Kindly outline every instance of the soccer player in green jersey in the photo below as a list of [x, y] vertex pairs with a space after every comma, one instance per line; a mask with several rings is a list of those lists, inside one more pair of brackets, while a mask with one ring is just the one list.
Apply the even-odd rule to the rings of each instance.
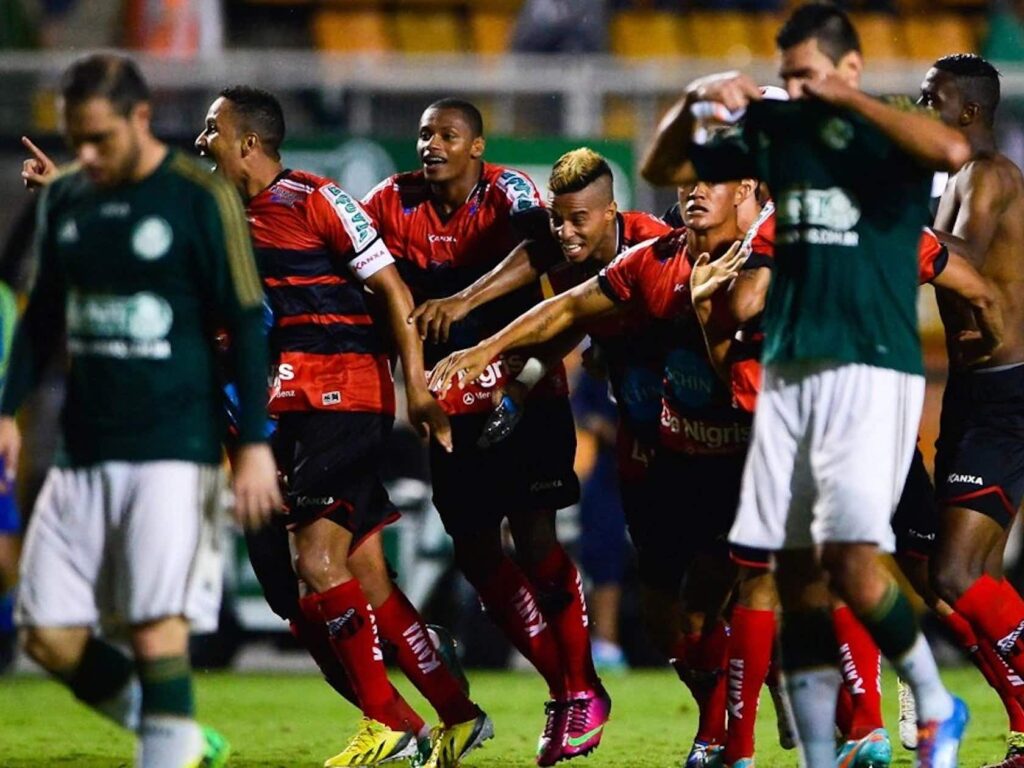
[[[963, 136], [929, 116], [887, 104], [859, 92], [862, 61], [857, 33], [846, 16], [832, 5], [809, 4], [795, 10], [778, 35], [782, 78], [793, 102], [766, 102], [750, 77], [729, 73], [695, 81], [664, 121], [643, 165], [647, 179], [673, 185], [719, 173], [735, 175], [737, 162], [768, 183], [778, 206], [776, 272], [765, 310], [764, 384], [758, 404], [737, 519], [729, 538], [733, 543], [775, 551], [783, 613], [782, 654], [805, 758], [812, 768], [835, 765], [832, 703], [840, 681], [824, 568], [835, 591], [847, 602], [891, 662], [910, 683], [918, 703], [920, 766], [955, 766], [958, 742], [966, 724], [966, 707], [946, 691], [907, 600], [876, 556], [894, 545], [890, 521], [912, 457], [924, 389], [916, 313], [917, 243], [926, 216], [931, 171], [959, 169], [970, 152]], [[724, 112], [746, 111], [742, 131], [702, 149], [693, 143], [693, 106], [708, 102]]]
[[[241, 402], [240, 449], [233, 480], [236, 518], [245, 525], [260, 525], [280, 503], [274, 460], [263, 439], [267, 362], [259, 282], [241, 205], [230, 186], [152, 136], [150, 92], [134, 63], [116, 55], [91, 55], [69, 67], [61, 85], [66, 136], [79, 164], [49, 182], [39, 203], [38, 276], [14, 342], [8, 380], [0, 408], [0, 456], [12, 476], [21, 439], [14, 417], [65, 332], [69, 389], [62, 419], [64, 460], [50, 471], [26, 535], [17, 612], [26, 652], [98, 713], [140, 735], [137, 764], [145, 768], [176, 768], [223, 765], [227, 746], [216, 733], [196, 725], [188, 653], [188, 628], [214, 629], [219, 606], [221, 537], [216, 528], [224, 418], [213, 343], [215, 326], [226, 327], [234, 341], [233, 367]], [[134, 661], [97, 634], [100, 624], [127, 626]]]

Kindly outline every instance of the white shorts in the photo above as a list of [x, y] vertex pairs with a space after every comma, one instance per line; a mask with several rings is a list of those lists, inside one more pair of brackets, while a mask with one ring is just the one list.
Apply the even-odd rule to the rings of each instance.
[[28, 527], [21, 564], [16, 619], [19, 625], [44, 627], [89, 626], [121, 627], [179, 615], [187, 617], [196, 632], [216, 630], [223, 578], [221, 556], [223, 533], [216, 517], [221, 504], [222, 472], [219, 467], [180, 461], [147, 462], [107, 462], [84, 468], [52, 468], [46, 478]]
[[877, 544], [884, 551], [893, 551], [895, 541], [890, 521], [906, 480], [918, 430], [925, 388], [924, 377], [861, 364], [799, 363], [766, 367], [754, 417], [753, 432], [742, 483], [740, 505], [729, 539], [736, 545], [771, 550], [807, 548], [826, 542], [865, 542]]

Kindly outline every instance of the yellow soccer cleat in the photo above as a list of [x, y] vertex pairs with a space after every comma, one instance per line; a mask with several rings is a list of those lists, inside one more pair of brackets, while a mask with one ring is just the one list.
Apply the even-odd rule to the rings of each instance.
[[494, 735], [493, 723], [485, 713], [481, 712], [475, 719], [448, 726], [440, 726], [434, 729], [432, 736], [433, 749], [423, 768], [456, 768], [463, 757], [480, 746]]
[[377, 766], [400, 760], [409, 760], [417, 756], [417, 740], [415, 734], [410, 732], [393, 730], [378, 721], [363, 716], [360, 721], [358, 730], [349, 743], [341, 753], [325, 761], [324, 768], [337, 768], [349, 766]]

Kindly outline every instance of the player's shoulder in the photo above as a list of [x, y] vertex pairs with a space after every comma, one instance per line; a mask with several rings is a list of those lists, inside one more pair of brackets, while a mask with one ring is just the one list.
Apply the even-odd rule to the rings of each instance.
[[429, 199], [429, 188], [422, 170], [397, 173], [392, 175], [379, 182], [363, 198], [363, 203], [400, 203], [403, 209], [415, 208]]
[[632, 244], [658, 237], [671, 231], [673, 227], [650, 213], [638, 211], [625, 211], [621, 213], [623, 225], [623, 235], [622, 239], [624, 244]]
[[993, 196], [1006, 199], [1019, 197], [1024, 191], [1024, 176], [1014, 162], [1001, 153], [992, 153], [973, 157], [961, 168], [956, 177], [955, 186], [958, 196], [962, 197], [969, 192], [985, 191], [987, 197]]
[[484, 163], [482, 178], [489, 186], [501, 195], [508, 202], [511, 213], [517, 213], [534, 208], [544, 207], [536, 185], [527, 173], [514, 168], [495, 164]]

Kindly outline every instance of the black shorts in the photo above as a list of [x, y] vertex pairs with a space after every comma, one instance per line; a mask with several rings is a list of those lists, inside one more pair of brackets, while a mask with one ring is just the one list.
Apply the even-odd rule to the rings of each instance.
[[668, 591], [678, 591], [686, 571], [698, 554], [721, 554], [724, 558], [729, 552], [727, 537], [736, 516], [744, 461], [744, 456], [714, 457], [691, 456], [659, 448], [650, 467], [646, 510], [627, 519], [630, 535], [637, 551], [640, 577], [643, 584]]
[[922, 559], [928, 559], [932, 553], [937, 532], [938, 512], [933, 485], [924, 464], [923, 457], [919, 449], [915, 449], [907, 479], [891, 523], [896, 539], [896, 555], [906, 555]]
[[938, 502], [945, 506], [965, 507], [988, 516], [1005, 528], [1009, 525], [1024, 496], [1024, 364], [1002, 370], [951, 373], [944, 393], [936, 458], [935, 480]]
[[398, 511], [391, 503], [380, 477], [380, 470], [393, 421], [392, 417], [384, 414], [313, 411], [281, 414], [272, 443], [279, 470], [283, 477], [286, 505], [288, 509], [287, 526], [293, 529], [323, 518], [329, 519], [352, 533], [352, 550], [368, 536], [399, 517]]
[[454, 537], [496, 528], [507, 515], [531, 510], [558, 509], [570, 506], [579, 500], [580, 487], [573, 468], [576, 446], [575, 427], [567, 398], [530, 400], [526, 405], [522, 419], [508, 438], [487, 448], [479, 448], [476, 443], [490, 414], [455, 415], [451, 417], [453, 451], [450, 455], [431, 440], [430, 459], [434, 503], [449, 534]]

